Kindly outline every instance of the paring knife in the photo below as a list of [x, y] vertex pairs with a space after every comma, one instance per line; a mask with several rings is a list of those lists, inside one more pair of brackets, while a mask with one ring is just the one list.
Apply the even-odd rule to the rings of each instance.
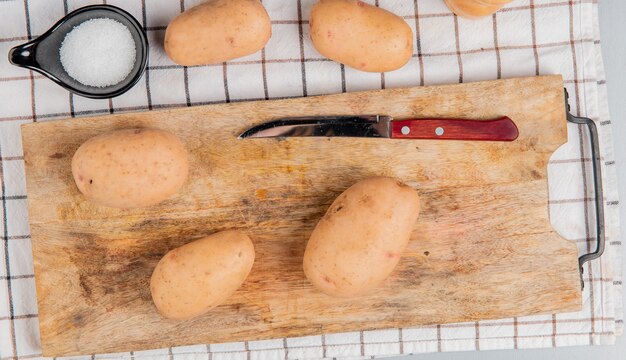
[[490, 120], [448, 119], [417, 119], [395, 120], [390, 116], [378, 115], [357, 115], [355, 116], [318, 116], [281, 118], [255, 126], [242, 133], [238, 138], [305, 137], [315, 136], [320, 137], [362, 137], [404, 139], [432, 139], [455, 140], [506, 141], [514, 141], [519, 135], [518, 129], [514, 122], [506, 116]]

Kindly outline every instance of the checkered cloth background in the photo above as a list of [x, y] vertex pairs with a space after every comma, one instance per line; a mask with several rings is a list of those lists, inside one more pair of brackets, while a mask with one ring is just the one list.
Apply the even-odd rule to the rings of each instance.
[[[382, 74], [361, 73], [323, 58], [314, 50], [309, 39], [308, 16], [314, 0], [263, 0], [273, 23], [273, 37], [261, 52], [223, 64], [183, 68], [169, 61], [162, 48], [164, 31], [168, 22], [183, 10], [194, 5], [198, 0], [118, 0], [109, 2], [130, 12], [145, 26], [150, 42], [150, 56], [147, 70], [141, 81], [128, 93], [111, 100], [92, 100], [72, 95], [41, 75], [9, 65], [5, 56], [0, 56], [0, 245], [0, 360], [40, 357], [36, 299], [28, 222], [20, 125], [27, 122], [223, 102], [305, 96], [373, 89], [464, 82], [545, 74], [563, 74], [573, 112], [594, 119], [599, 126], [604, 181], [607, 230], [607, 248], [601, 260], [585, 266], [584, 306], [581, 312], [401, 329], [388, 329], [308, 337], [193, 346], [119, 354], [95, 355], [90, 357], [156, 357], [200, 359], [292, 359], [334, 357], [371, 357], [424, 352], [608, 344], [622, 331], [621, 270], [617, 188], [611, 130], [597, 24], [597, 3], [590, 0], [517, 0], [493, 16], [471, 21], [453, 16], [441, 0], [376, 0], [375, 4], [402, 16], [415, 32], [414, 56], [401, 70]], [[549, 165], [550, 218], [557, 231], [578, 244], [581, 253], [590, 251], [594, 246], [595, 225], [591, 162], [586, 129], [569, 124], [569, 142], [554, 154]], [[10, 48], [40, 35], [66, 13], [95, 1], [53, 0], [0, 0], [0, 54], [6, 54]]]

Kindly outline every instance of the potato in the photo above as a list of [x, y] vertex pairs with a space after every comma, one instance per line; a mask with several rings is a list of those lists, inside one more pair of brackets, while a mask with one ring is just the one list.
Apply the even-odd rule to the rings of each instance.
[[370, 72], [384, 72], [397, 69], [405, 65], [412, 56], [413, 48], [413, 34], [411, 29], [402, 18], [390, 12], [357, 0], [321, 0], [313, 7], [310, 19], [311, 38], [315, 48], [323, 55], [328, 58], [359, 70]]
[[271, 37], [271, 21], [263, 5], [257, 0], [212, 0], [194, 7], [184, 12], [171, 21], [166, 30], [164, 47], [167, 54], [172, 60], [178, 64], [186, 66], [221, 63], [236, 58], [254, 53], [262, 49]]
[[457, 15], [465, 18], [474, 19], [490, 15], [496, 12], [507, 3], [513, 0], [445, 0], [446, 3], [451, 10]]
[[255, 256], [253, 243], [247, 235], [238, 231], [224, 231], [192, 242], [170, 251], [159, 261], [152, 275], [150, 282], [150, 289], [153, 301], [160, 314], [168, 319], [183, 320], [188, 319], [202, 314], [222, 303], [240, 287], [247, 277], [253, 265]]
[[417, 192], [408, 186], [394, 179], [385, 177], [375, 177], [360, 181], [343, 192], [332, 204], [312, 233], [306, 247], [303, 264], [305, 275], [316, 288], [328, 295], [336, 297], [352, 297], [364, 294], [384, 281], [391, 273], [399, 261], [401, 255], [408, 243], [420, 210], [420, 201]]
[[74, 180], [80, 192], [91, 201], [98, 205], [116, 208], [129, 208], [144, 207], [156, 204], [175, 194], [183, 186], [188, 174], [188, 163], [187, 152], [182, 142], [174, 135], [163, 130], [138, 128], [113, 131], [89, 139], [79, 147], [72, 158], [71, 167]]

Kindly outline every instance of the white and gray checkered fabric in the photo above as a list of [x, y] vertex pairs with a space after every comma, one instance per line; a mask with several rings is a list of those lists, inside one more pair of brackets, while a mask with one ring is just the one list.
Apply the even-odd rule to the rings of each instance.
[[[169, 61], [161, 47], [167, 22], [183, 10], [197, 4], [198, 0], [112, 0], [108, 2], [131, 12], [144, 26], [150, 40], [150, 60], [144, 78], [127, 94], [111, 100], [91, 100], [72, 95], [41, 75], [9, 65], [4, 55], [0, 58], [0, 360], [40, 357], [36, 299], [29, 232], [20, 124], [54, 119], [225, 102], [305, 96], [362, 90], [463, 82], [545, 74], [563, 74], [573, 112], [593, 118], [599, 126], [604, 179], [607, 232], [607, 249], [602, 259], [585, 267], [584, 305], [582, 312], [400, 329], [388, 329], [309, 337], [194, 346], [119, 354], [97, 355], [91, 358], [152, 357], [202, 359], [294, 359], [331, 357], [366, 357], [423, 352], [545, 347], [608, 344], [622, 331], [621, 268], [617, 187], [611, 129], [597, 23], [597, 2], [590, 0], [517, 0], [493, 16], [471, 21], [452, 16], [442, 0], [376, 0], [376, 5], [389, 9], [404, 17], [415, 33], [414, 55], [409, 63], [400, 70], [383, 74], [362, 73], [325, 59], [310, 44], [308, 18], [314, 0], [263, 0], [273, 22], [273, 37], [263, 51], [225, 64], [184, 68]], [[559, 233], [577, 243], [581, 252], [591, 251], [595, 240], [593, 211], [594, 199], [587, 131], [569, 124], [569, 142], [555, 153], [549, 164], [550, 220]], [[5, 54], [12, 47], [40, 35], [67, 12], [96, 1], [56, 0], [0, 0], [0, 54]]]

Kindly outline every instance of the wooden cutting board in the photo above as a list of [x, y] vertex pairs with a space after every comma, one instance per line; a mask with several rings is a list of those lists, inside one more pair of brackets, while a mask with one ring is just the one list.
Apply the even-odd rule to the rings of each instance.
[[[197, 343], [213, 343], [465, 321], [580, 310], [581, 302], [576, 245], [555, 233], [548, 220], [547, 163], [554, 150], [567, 141], [563, 83], [559, 75], [454, 85], [377, 91], [283, 100], [227, 104], [27, 124], [22, 127], [42, 345], [45, 356], [127, 351]], [[419, 191], [423, 208], [409, 246], [392, 277], [369, 296], [351, 300], [331, 298], [313, 289], [302, 273], [302, 257], [309, 234], [335, 197], [359, 179], [377, 175], [395, 176]], [[71, 156], [83, 141], [105, 131], [139, 126], [166, 129], [178, 135], [189, 148], [191, 167], [190, 179], [179, 194], [159, 205], [144, 209], [124, 210], [96, 207], [82, 197], [73, 182], [70, 169]], [[173, 248], [223, 229], [242, 229], [254, 239], [257, 260], [246, 283], [223, 305], [198, 318], [183, 323], [161, 319], [152, 304], [148, 284], [152, 270], [162, 255]], [[330, 115], [339, 114], [387, 114], [399, 119], [413, 117], [442, 117], [488, 119], [508, 114], [519, 126], [520, 138], [512, 143], [333, 138], [239, 139], [235, 137], [250, 126], [281, 116]]]

